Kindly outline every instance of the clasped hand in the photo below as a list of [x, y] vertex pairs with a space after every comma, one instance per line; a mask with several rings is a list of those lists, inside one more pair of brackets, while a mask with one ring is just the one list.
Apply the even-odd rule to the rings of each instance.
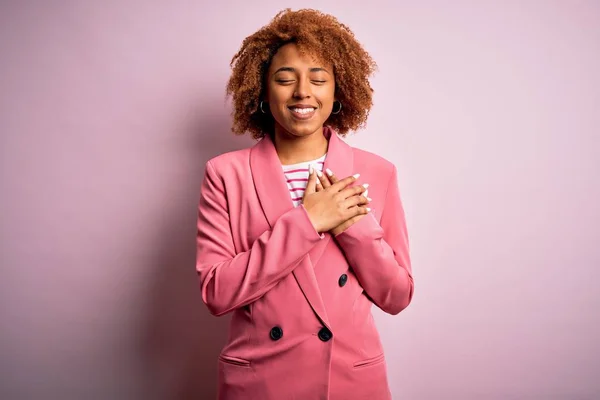
[[359, 174], [353, 175], [340, 180], [329, 170], [325, 174], [310, 167], [309, 178], [302, 202], [316, 231], [320, 233], [329, 231], [334, 236], [344, 231], [362, 218], [369, 212], [370, 208], [366, 207], [371, 200], [367, 195], [368, 184], [356, 186], [349, 186], [358, 179]]

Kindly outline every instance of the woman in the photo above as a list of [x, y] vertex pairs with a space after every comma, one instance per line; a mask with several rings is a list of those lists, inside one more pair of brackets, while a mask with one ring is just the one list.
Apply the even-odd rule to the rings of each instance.
[[394, 165], [377, 155], [351, 147], [338, 137], [365, 124], [372, 102], [372, 90], [368, 80], [376, 65], [347, 28], [333, 17], [313, 10], [282, 11], [264, 28], [245, 39], [232, 61], [233, 71], [226, 90], [233, 98], [233, 131], [239, 134], [250, 132], [259, 142], [250, 148], [224, 154], [207, 161], [199, 205], [197, 244], [197, 266], [203, 300], [215, 316], [233, 313], [227, 342], [219, 357], [219, 398], [228, 400], [315, 399], [347, 400], [358, 399], [391, 399], [383, 350], [371, 312], [373, 303], [389, 314], [397, 314], [408, 306], [414, 296], [406, 227]]

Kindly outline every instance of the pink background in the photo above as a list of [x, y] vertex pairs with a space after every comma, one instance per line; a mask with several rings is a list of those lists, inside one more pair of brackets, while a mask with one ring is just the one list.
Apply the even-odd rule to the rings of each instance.
[[[204, 162], [219, 153], [252, 145], [251, 139], [229, 135], [229, 106], [223, 95], [231, 58], [244, 38], [289, 4], [273, 1], [129, 1], [87, 2], [3, 1], [0, 6], [0, 264], [0, 395], [1, 399], [208, 399], [214, 396], [216, 357], [225, 339], [227, 318], [212, 318], [202, 305], [195, 272], [195, 217]], [[350, 27], [380, 65], [373, 83], [376, 103], [367, 129], [346, 139], [354, 145], [380, 154], [397, 164], [410, 230], [416, 290], [412, 306], [396, 317], [374, 312], [387, 351], [393, 398], [414, 400], [465, 399], [600, 399], [600, 288], [600, 160], [600, 4], [593, 1], [371, 2], [303, 1], [293, 7], [315, 7], [334, 14]]]

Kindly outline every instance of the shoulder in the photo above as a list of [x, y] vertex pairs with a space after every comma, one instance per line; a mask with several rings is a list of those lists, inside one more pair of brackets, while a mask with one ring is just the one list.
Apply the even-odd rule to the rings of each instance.
[[396, 173], [396, 167], [391, 161], [377, 154], [361, 149], [355, 147], [351, 147], [353, 152], [354, 162], [354, 166], [364, 170], [368, 170], [381, 176], [383, 175], [390, 177]]
[[226, 152], [211, 158], [206, 163], [205, 168], [208, 173], [214, 173], [219, 176], [226, 176], [235, 171], [240, 171], [249, 170], [249, 161], [251, 148], [245, 148], [243, 149]]

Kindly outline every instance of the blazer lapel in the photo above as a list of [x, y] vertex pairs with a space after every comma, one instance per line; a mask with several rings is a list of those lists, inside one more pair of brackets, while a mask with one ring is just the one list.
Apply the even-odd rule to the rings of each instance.
[[356, 173], [353, 169], [354, 168], [353, 153], [352, 147], [342, 140], [332, 128], [328, 127], [324, 127], [324, 135], [328, 138], [329, 142], [327, 156], [325, 160], [324, 167], [330, 169], [336, 176], [340, 180]]
[[272, 228], [281, 215], [292, 209], [294, 207], [280, 161], [276, 152], [275, 146], [269, 136], [266, 136], [250, 149], [250, 165], [253, 182], [264, 214], [269, 224]]
[[[262, 210], [271, 228], [274, 226], [279, 217], [294, 207], [274, 144], [269, 136], [265, 136], [262, 140], [252, 147], [250, 153], [250, 165], [253, 181]], [[324, 238], [302, 259], [297, 267], [293, 271], [293, 275], [317, 317], [331, 330], [314, 271], [314, 267], [319, 261], [331, 239], [330, 233], [325, 233]], [[324, 167], [332, 170], [338, 178], [342, 179], [352, 174], [353, 159], [351, 147], [341, 140], [335, 131], [328, 127], [324, 127], [323, 132], [329, 141]]]

